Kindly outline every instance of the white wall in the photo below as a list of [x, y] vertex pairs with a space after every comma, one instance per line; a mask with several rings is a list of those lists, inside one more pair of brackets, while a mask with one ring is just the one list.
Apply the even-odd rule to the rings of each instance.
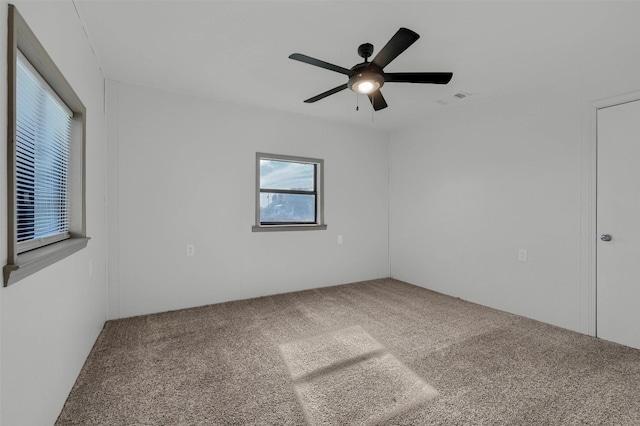
[[[0, 289], [1, 397], [0, 422], [4, 425], [48, 425], [54, 423], [71, 388], [106, 318], [106, 256], [105, 171], [106, 141], [104, 120], [103, 93], [104, 80], [85, 35], [74, 7], [70, 1], [58, 2], [13, 1], [22, 15], [81, 99], [87, 108], [87, 232], [91, 238], [87, 248], [7, 288]], [[0, 128], [6, 129], [6, 64], [0, 67], [0, 100]], [[0, 32], [0, 58], [6, 58], [7, 32], [4, 23]], [[7, 18], [7, 1], [0, 0], [0, 21], [5, 23]], [[2, 196], [0, 208], [0, 222], [6, 223], [6, 196]], [[0, 164], [6, 168], [6, 149], [0, 149]], [[0, 188], [6, 188], [6, 170], [0, 173]], [[6, 244], [0, 243], [0, 258], [7, 259]], [[6, 228], [3, 224], [0, 228], [0, 240], [7, 240]], [[91, 261], [93, 265], [93, 273], [88, 269]]]
[[[388, 134], [326, 123], [305, 117], [202, 99], [113, 81], [108, 81], [108, 102], [110, 255], [109, 316], [115, 318], [183, 308], [388, 276]], [[255, 220], [255, 152], [264, 152], [325, 159], [325, 201], [326, 231], [290, 232], [250, 232]], [[195, 244], [195, 257], [186, 257], [186, 244]], [[337, 245], [337, 235], [344, 235], [344, 244]]]
[[[574, 60], [562, 70], [549, 63], [548, 72], [555, 73], [555, 83], [531, 91], [486, 98], [479, 95], [460, 102], [461, 107], [391, 133], [390, 235], [391, 275], [396, 278], [475, 302], [529, 317], [577, 331], [590, 332], [592, 328], [587, 319], [591, 302], [588, 265], [590, 193], [590, 103], [598, 99], [640, 89], [640, 46], [637, 29], [640, 24], [639, 4], [617, 3], [613, 7], [602, 2], [601, 25], [576, 47]], [[528, 262], [518, 262], [518, 249], [528, 249]]]
[[[558, 95], [542, 92], [489, 100], [429, 121], [423, 126], [392, 134], [391, 234], [392, 276], [448, 294], [573, 329], [578, 327], [580, 296], [580, 99], [568, 92]], [[519, 262], [517, 256], [519, 248], [528, 249], [528, 262]]]

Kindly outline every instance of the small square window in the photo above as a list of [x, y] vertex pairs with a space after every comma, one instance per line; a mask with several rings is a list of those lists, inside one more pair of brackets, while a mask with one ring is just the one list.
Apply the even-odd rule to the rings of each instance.
[[252, 231], [305, 230], [327, 229], [323, 219], [323, 160], [291, 156], [256, 153], [256, 224]]

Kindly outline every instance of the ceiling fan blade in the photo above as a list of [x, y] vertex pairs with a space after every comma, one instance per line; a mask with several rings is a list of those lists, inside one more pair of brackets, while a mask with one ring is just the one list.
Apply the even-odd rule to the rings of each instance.
[[450, 72], [410, 72], [408, 73], [385, 73], [385, 82], [393, 82], [416, 83], [447, 84], [451, 79], [453, 74]]
[[388, 106], [380, 90], [378, 90], [370, 94], [368, 94], [368, 96], [373, 107], [375, 111], [377, 111], [385, 108]]
[[310, 57], [309, 56], [297, 53], [289, 55], [289, 58], [295, 60], [326, 69], [347, 75], [351, 74], [350, 70], [333, 64]]
[[383, 69], [387, 65], [416, 41], [420, 36], [411, 30], [404, 28], [400, 28], [397, 32], [382, 49], [378, 53], [371, 63]]
[[308, 99], [303, 102], [307, 103], [313, 103], [324, 98], [341, 91], [347, 89], [348, 85], [344, 84], [339, 86], [322, 93], [318, 95]]

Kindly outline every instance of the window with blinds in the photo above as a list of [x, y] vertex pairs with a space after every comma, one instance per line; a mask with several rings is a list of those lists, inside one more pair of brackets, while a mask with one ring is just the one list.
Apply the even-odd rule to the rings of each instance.
[[7, 163], [7, 261], [3, 268], [4, 285], [9, 286], [58, 262], [85, 248], [90, 240], [86, 233], [86, 172], [87, 110], [80, 98], [14, 5], [8, 3], [7, 30]]
[[16, 232], [18, 253], [23, 252], [69, 238], [69, 214], [68, 179], [71, 123], [73, 113], [56, 94], [26, 59], [23, 55], [19, 53], [16, 74], [16, 190]]

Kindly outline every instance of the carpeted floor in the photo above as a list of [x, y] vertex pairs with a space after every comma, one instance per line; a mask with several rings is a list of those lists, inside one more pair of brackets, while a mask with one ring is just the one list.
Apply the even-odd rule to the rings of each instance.
[[640, 351], [456, 299], [391, 279], [383, 279], [107, 322], [62, 410], [56, 425], [528, 425], [640, 425]]

